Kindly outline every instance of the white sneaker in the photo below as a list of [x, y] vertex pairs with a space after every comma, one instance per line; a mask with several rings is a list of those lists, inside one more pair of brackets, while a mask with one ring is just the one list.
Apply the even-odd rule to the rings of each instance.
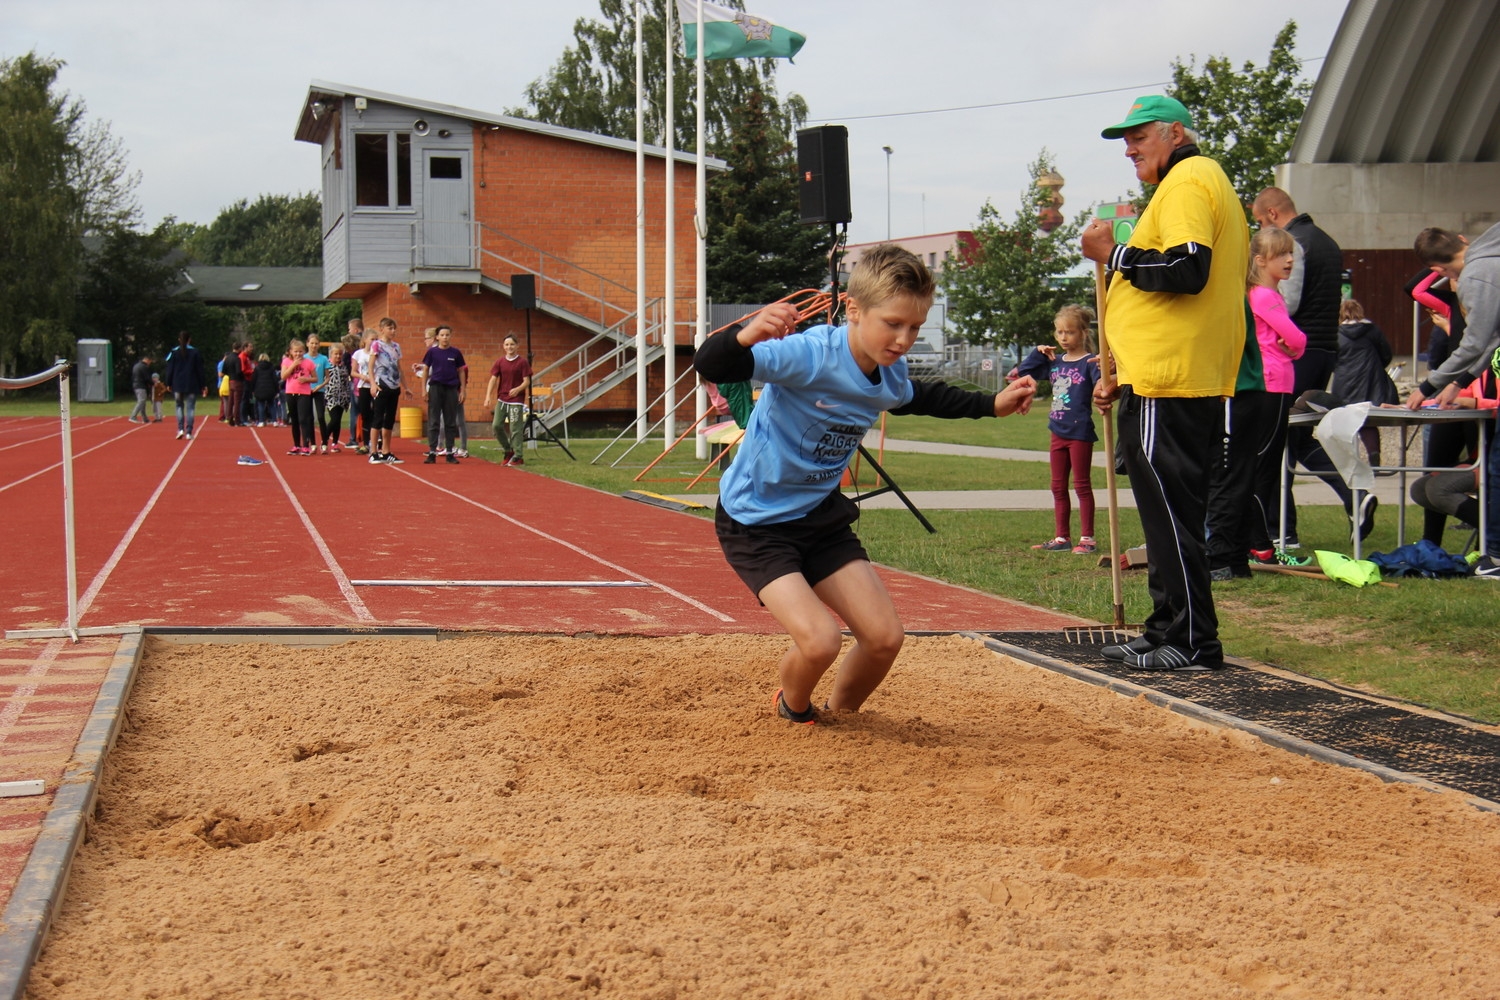
[[185, 431], [179, 430], [176, 435], [176, 440], [182, 440], [185, 436]]

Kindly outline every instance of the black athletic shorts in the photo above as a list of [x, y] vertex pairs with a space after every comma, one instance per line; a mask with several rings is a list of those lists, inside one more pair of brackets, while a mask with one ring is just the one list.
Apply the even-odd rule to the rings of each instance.
[[373, 397], [372, 404], [373, 411], [372, 418], [372, 428], [382, 430], [390, 430], [394, 428], [402, 390], [382, 385], [379, 393]]
[[769, 582], [789, 574], [800, 572], [813, 587], [847, 564], [859, 560], [868, 561], [868, 556], [851, 527], [859, 515], [858, 504], [836, 489], [809, 513], [793, 521], [764, 525], [744, 525], [727, 514], [720, 504], [716, 510], [715, 525], [718, 540], [731, 568], [757, 597]]

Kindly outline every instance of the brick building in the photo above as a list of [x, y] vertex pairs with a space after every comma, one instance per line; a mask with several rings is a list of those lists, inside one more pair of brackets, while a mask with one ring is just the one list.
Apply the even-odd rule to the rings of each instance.
[[[466, 419], [487, 420], [481, 405], [484, 383], [506, 333], [525, 339], [527, 315], [512, 302], [512, 275], [535, 275], [536, 305], [530, 316], [533, 368], [567, 414], [630, 420], [636, 416], [636, 156], [633, 142], [520, 119], [314, 80], [301, 110], [295, 138], [321, 148], [323, 216], [323, 292], [329, 298], [360, 298], [367, 328], [386, 315], [397, 321], [404, 355], [411, 362], [421, 357], [423, 329], [447, 322], [472, 368]], [[663, 338], [665, 250], [665, 148], [647, 146], [645, 177], [648, 399], [662, 394], [664, 341], [674, 345], [678, 375], [689, 371], [694, 317], [693, 155], [673, 151], [675, 195], [675, 337]], [[690, 410], [691, 392], [679, 389], [679, 417]], [[710, 160], [710, 169], [724, 170], [723, 161]]]

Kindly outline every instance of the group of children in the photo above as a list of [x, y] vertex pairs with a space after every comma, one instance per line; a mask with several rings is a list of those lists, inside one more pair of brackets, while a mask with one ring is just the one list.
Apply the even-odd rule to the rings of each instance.
[[[391, 450], [401, 401], [414, 395], [405, 383], [401, 345], [396, 339], [397, 323], [383, 317], [372, 334], [365, 331], [362, 320], [351, 319], [346, 337], [324, 348], [317, 335], [292, 340], [278, 364], [263, 352], [255, 359], [251, 342], [235, 343], [218, 364], [222, 421], [232, 426], [289, 427], [293, 441], [288, 455], [338, 454], [344, 447], [369, 456], [370, 464], [404, 464]], [[432, 465], [441, 459], [452, 465], [469, 456], [464, 406], [469, 372], [462, 351], [452, 344], [452, 327], [445, 324], [426, 329], [423, 358], [410, 366], [428, 403], [428, 446], [423, 463]], [[492, 368], [484, 406], [495, 408], [494, 429], [507, 465], [525, 464], [517, 450], [524, 435], [525, 412], [532, 373], [528, 360], [521, 355], [516, 337], [504, 337], [504, 352]], [[135, 368], [149, 372], [150, 358], [143, 358]], [[347, 441], [343, 441], [345, 416], [348, 420]]]

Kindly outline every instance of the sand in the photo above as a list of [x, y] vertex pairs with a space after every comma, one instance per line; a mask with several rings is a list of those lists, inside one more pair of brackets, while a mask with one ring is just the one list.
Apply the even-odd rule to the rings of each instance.
[[452, 641], [362, 641], [308, 650], [271, 645], [179, 646], [152, 640], [69, 892], [29, 987], [28, 997], [360, 998], [583, 997], [954, 998], [1500, 997], [1500, 819], [1461, 800], [1311, 761], [999, 656], [963, 637], [915, 638], [865, 712], [799, 728], [768, 714], [781, 638], [733, 636], [662, 639], [475, 638]]

